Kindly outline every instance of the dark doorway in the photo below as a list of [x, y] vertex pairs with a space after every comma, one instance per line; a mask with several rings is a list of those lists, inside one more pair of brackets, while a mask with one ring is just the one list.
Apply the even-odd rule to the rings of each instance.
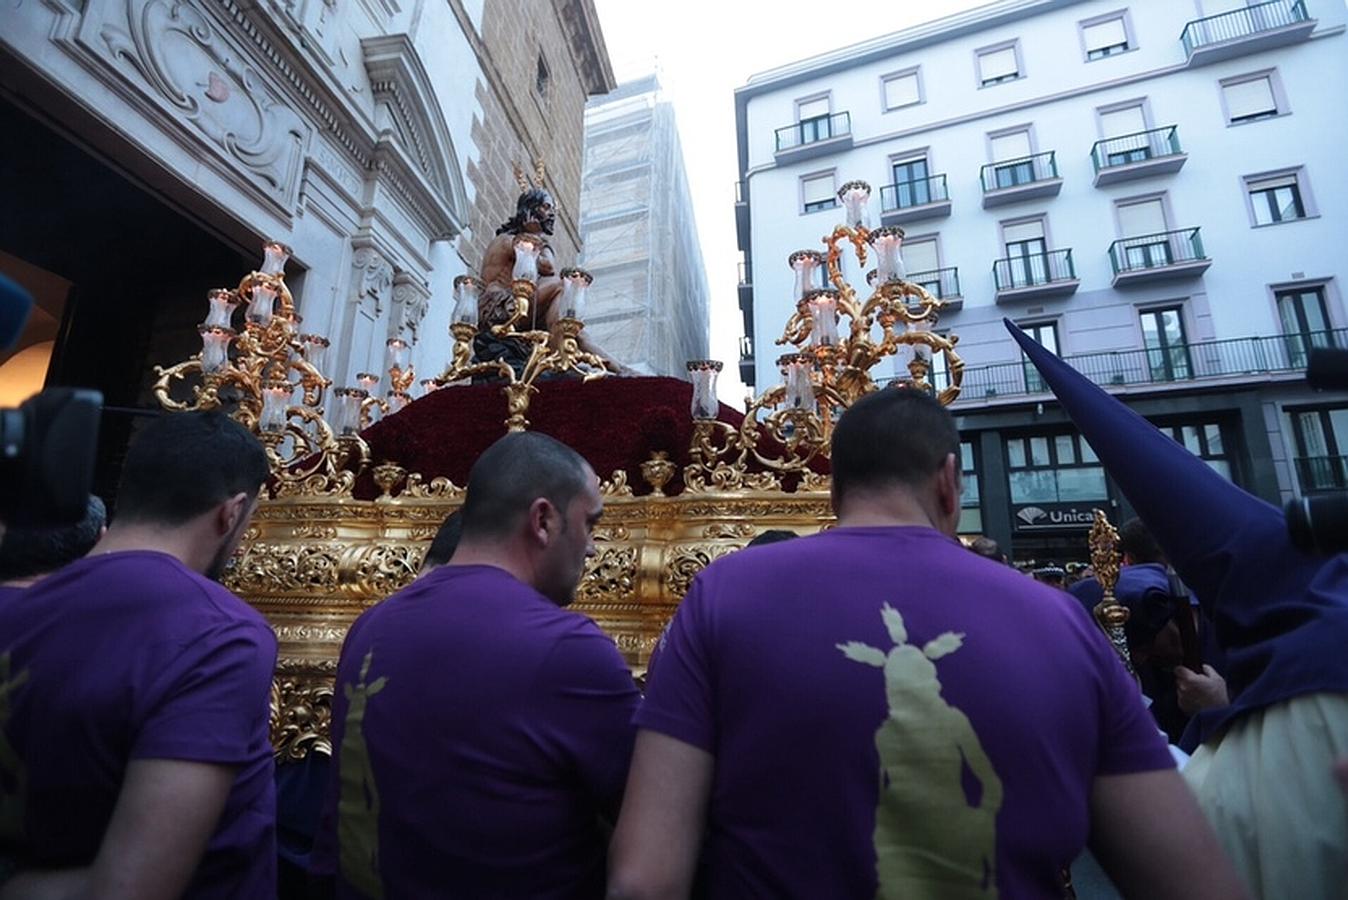
[[126, 445], [138, 417], [131, 410], [155, 410], [153, 366], [174, 364], [201, 349], [196, 327], [206, 314], [206, 292], [212, 287], [233, 285], [256, 265], [258, 254], [229, 245], [7, 99], [0, 96], [0, 132], [8, 136], [0, 147], [0, 252], [70, 284], [46, 377], [47, 386], [84, 386], [102, 390], [109, 411], [103, 416], [95, 491], [111, 498]]

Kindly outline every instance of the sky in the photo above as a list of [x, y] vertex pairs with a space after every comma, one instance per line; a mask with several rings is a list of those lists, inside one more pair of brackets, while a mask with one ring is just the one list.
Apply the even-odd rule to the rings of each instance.
[[717, 388], [722, 401], [742, 408], [746, 390], [738, 376], [738, 341], [744, 330], [737, 303], [737, 264], [740, 259], [734, 228], [734, 183], [738, 179], [733, 94], [752, 74], [983, 5], [985, 0], [895, 0], [891, 2], [833, 7], [826, 3], [797, 0], [684, 0], [678, 3], [647, 0], [594, 0], [614, 72], [620, 83], [655, 72], [660, 78], [665, 98], [674, 104], [711, 297], [711, 357], [726, 363]]

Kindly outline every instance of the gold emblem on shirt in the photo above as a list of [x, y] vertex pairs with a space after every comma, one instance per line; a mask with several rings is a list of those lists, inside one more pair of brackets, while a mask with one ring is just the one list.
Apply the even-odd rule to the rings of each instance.
[[340, 786], [338, 809], [338, 840], [341, 878], [349, 885], [375, 900], [381, 900], [384, 894], [379, 865], [379, 840], [378, 833], [380, 801], [363, 732], [363, 720], [369, 699], [386, 686], [387, 676], [382, 676], [371, 683], [366, 682], [373, 655], [371, 650], [363, 659], [358, 682], [345, 684], [344, 691], [348, 704], [339, 756]]

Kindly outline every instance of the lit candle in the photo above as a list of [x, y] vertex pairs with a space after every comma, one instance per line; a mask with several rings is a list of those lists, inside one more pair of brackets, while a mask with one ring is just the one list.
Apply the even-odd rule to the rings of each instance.
[[335, 390], [336, 408], [334, 419], [332, 426], [339, 436], [347, 436], [355, 434], [359, 431], [361, 405], [368, 396], [368, 392], [360, 388], [342, 387]]
[[451, 324], [463, 324], [477, 327], [479, 319], [479, 298], [483, 282], [469, 275], [462, 275], [455, 278], [453, 283], [455, 304], [452, 311]]
[[837, 318], [837, 310], [838, 294], [833, 291], [816, 291], [809, 297], [808, 304], [813, 322], [811, 337], [812, 347], [834, 346], [838, 341]]
[[541, 247], [537, 240], [526, 235], [519, 235], [514, 242], [515, 259], [512, 277], [517, 281], [522, 280], [536, 283], [538, 276], [537, 262], [541, 251]]
[[846, 182], [837, 192], [839, 199], [842, 203], [846, 212], [846, 224], [853, 228], [869, 228], [869, 222], [868, 206], [871, 190], [869, 184], [864, 181], [855, 180]]
[[797, 300], [803, 299], [809, 291], [818, 288], [814, 273], [826, 260], [820, 252], [812, 250], [799, 250], [790, 254], [788, 258], [788, 264], [795, 274], [795, 282], [794, 295]]
[[869, 241], [876, 254], [877, 278], [881, 283], [902, 278], [905, 274], [900, 253], [904, 233], [903, 229], [896, 226], [887, 226], [870, 231]]
[[716, 360], [696, 360], [685, 363], [693, 388], [691, 406], [691, 417], [696, 420], [712, 420], [718, 418], [719, 406], [716, 391], [717, 378], [723, 367], [723, 362]]
[[406, 370], [409, 350], [409, 345], [400, 338], [390, 338], [386, 343], [385, 369], [391, 373], [396, 372], [400, 373]]
[[300, 337], [303, 356], [306, 361], [321, 373], [324, 369], [326, 358], [326, 352], [331, 343], [324, 337], [312, 334], [307, 334]]
[[268, 275], [282, 275], [287, 262], [291, 254], [291, 250], [287, 245], [275, 240], [264, 243], [264, 257], [261, 272]]
[[424, 379], [419, 382], [422, 389], [422, 395], [423, 397], [439, 389], [441, 385], [435, 379]]
[[562, 290], [560, 314], [562, 318], [581, 320], [584, 316], [588, 288], [594, 278], [583, 269], [572, 267], [561, 269]]
[[[926, 334], [931, 332], [933, 323], [931, 317], [923, 317], [916, 320], [910, 319], [905, 322], [905, 330], [912, 334]], [[932, 356], [932, 348], [924, 342], [913, 342], [913, 355], [924, 362], [930, 363]], [[919, 310], [910, 310], [911, 313]]]
[[785, 391], [784, 405], [789, 409], [815, 410], [815, 397], [812, 377], [813, 359], [805, 354], [788, 354], [779, 358], [778, 362], [783, 372]]
[[378, 375], [371, 373], [357, 373], [357, 381], [361, 388], [366, 391], [368, 395], [378, 383], [380, 379]]
[[246, 317], [248, 321], [266, 329], [272, 319], [277, 291], [271, 284], [259, 281], [252, 286], [251, 293], [251, 301], [246, 312]]
[[228, 363], [228, 345], [235, 335], [234, 331], [227, 327], [219, 327], [203, 324], [197, 327], [203, 343], [201, 362], [203, 373], [216, 373], [225, 368]]
[[288, 416], [287, 412], [294, 390], [294, 384], [286, 381], [273, 381], [266, 384], [262, 391], [263, 406], [259, 421], [259, 430], [265, 433], [279, 433], [285, 429]]
[[406, 406], [411, 399], [409, 395], [403, 392], [397, 391], [388, 391], [386, 398], [386, 405], [390, 414], [399, 412]]
[[209, 291], [207, 296], [209, 309], [208, 315], [203, 325], [219, 328], [232, 328], [232, 315], [237, 307], [237, 303], [234, 293], [227, 289], [218, 288]]

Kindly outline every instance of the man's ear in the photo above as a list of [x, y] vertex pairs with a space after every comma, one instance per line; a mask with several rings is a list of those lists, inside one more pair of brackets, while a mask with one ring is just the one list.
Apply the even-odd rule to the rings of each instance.
[[950, 452], [944, 461], [938, 474], [938, 496], [941, 512], [946, 515], [957, 515], [960, 506], [961, 486], [961, 477], [960, 462], [956, 454]]
[[545, 547], [549, 544], [557, 526], [555, 519], [556, 510], [552, 503], [545, 498], [540, 497], [535, 499], [530, 505], [528, 512], [527, 526], [531, 538], [541, 545]]
[[249, 513], [251, 498], [246, 492], [239, 492], [221, 503], [217, 510], [215, 525], [218, 535], [223, 537], [232, 533], [240, 520]]

